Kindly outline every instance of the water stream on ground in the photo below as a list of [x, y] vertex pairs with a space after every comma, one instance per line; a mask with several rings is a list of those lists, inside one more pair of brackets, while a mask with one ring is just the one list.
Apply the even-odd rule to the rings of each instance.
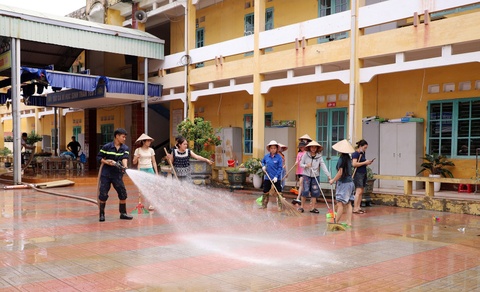
[[[191, 249], [218, 254], [238, 260], [261, 264], [274, 265], [284, 263], [314, 266], [323, 266], [336, 262], [328, 252], [308, 244], [309, 237], [321, 236], [323, 224], [313, 231], [311, 225], [292, 229], [292, 224], [300, 226], [300, 217], [290, 217], [276, 211], [276, 206], [272, 210], [259, 209], [255, 201], [256, 197], [248, 198], [249, 202], [245, 202], [245, 196], [237, 196], [230, 191], [203, 186], [197, 186], [188, 182], [180, 182], [173, 179], [134, 170], [126, 170], [129, 176], [149, 203], [155, 207], [155, 211], [168, 221], [176, 229], [176, 233], [181, 240], [187, 243]], [[275, 199], [271, 198], [269, 204], [275, 204]]]

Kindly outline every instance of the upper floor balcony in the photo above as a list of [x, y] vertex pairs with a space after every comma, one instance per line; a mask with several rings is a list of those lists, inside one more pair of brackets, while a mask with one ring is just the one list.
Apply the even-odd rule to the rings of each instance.
[[[358, 14], [354, 18], [349, 10], [264, 31], [259, 34], [260, 63], [261, 73], [264, 78], [261, 85], [261, 93], [266, 93], [273, 87], [332, 80], [339, 80], [345, 84], [350, 83], [350, 60], [356, 45], [359, 64], [359, 79], [361, 83], [369, 82], [375, 75], [480, 61], [480, 5], [478, 1], [460, 0], [453, 1], [447, 0], [424, 1], [420, 0], [391, 0], [358, 7]], [[163, 96], [159, 101], [165, 101], [184, 98], [185, 75], [184, 70], [185, 66], [190, 65], [189, 78], [193, 102], [201, 96], [245, 90], [253, 95], [253, 82], [254, 66], [253, 61], [254, 35], [250, 34], [192, 49], [166, 55], [165, 60], [151, 60], [149, 66], [153, 76], [149, 80], [163, 84]], [[149, 20], [159, 14], [157, 10], [168, 11], [172, 13], [184, 13], [185, 8], [177, 2], [171, 1], [140, 1], [140, 7], [146, 8]], [[352, 43], [352, 21], [357, 18], [359, 37]], [[212, 4], [214, 0], [210, 1], [194, 0], [198, 10]]]

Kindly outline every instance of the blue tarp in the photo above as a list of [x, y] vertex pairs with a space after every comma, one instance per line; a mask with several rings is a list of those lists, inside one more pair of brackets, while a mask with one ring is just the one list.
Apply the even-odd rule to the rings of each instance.
[[[106, 92], [115, 93], [139, 95], [145, 95], [144, 81], [128, 80], [115, 78], [111, 78], [104, 76], [84, 75], [75, 73], [61, 72], [56, 72], [50, 69], [52, 68], [42, 69], [25, 67], [21, 67], [21, 72], [22, 80], [45, 79], [51, 87], [75, 89], [85, 91], [94, 91], [99, 85], [99, 83], [104, 82], [106, 87]], [[158, 84], [148, 83], [148, 96], [161, 96], [162, 85]], [[45, 99], [38, 96], [32, 96], [29, 100], [29, 105], [45, 106]], [[4, 104], [7, 98], [7, 94], [0, 94], [0, 103]], [[31, 99], [32, 97], [37, 97], [33, 99]]]

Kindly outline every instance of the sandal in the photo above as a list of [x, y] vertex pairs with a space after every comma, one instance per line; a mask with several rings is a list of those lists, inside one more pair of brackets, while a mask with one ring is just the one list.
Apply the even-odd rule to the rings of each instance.
[[304, 209], [302, 208], [298, 208], [297, 210], [302, 213], [304, 213]]
[[317, 214], [320, 212], [316, 209], [312, 209], [311, 211], [310, 209], [310, 213], [314, 213]]
[[354, 211], [351, 213], [358, 214], [364, 214], [365, 212], [366, 211], [359, 209], [361, 210], [355, 211]]

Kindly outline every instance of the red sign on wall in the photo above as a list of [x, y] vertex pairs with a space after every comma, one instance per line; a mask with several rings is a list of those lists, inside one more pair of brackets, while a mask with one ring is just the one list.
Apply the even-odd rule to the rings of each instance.
[[327, 107], [336, 107], [336, 102], [328, 102], [327, 105]]

